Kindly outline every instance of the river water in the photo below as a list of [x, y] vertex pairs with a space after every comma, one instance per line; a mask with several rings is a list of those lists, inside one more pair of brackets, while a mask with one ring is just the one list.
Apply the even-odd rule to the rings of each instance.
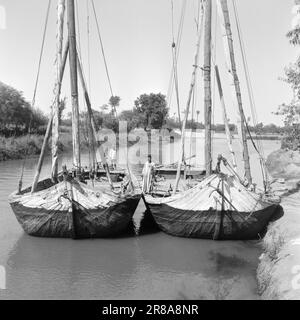
[[[0, 299], [171, 299], [260, 299], [257, 291], [256, 270], [261, 249], [259, 241], [239, 242], [216, 242], [197, 239], [186, 239], [173, 237], [156, 230], [147, 230], [137, 235], [128, 235], [115, 239], [78, 240], [34, 238], [24, 234], [7, 202], [8, 195], [17, 188], [22, 161], [0, 162], [0, 266], [4, 266], [6, 273], [6, 290], [0, 290]], [[219, 152], [229, 157], [224, 136], [217, 136], [214, 140], [214, 160]], [[31, 182], [37, 159], [31, 159], [26, 162], [24, 184]], [[252, 163], [253, 175], [261, 185], [260, 171], [254, 150], [249, 144]], [[265, 155], [280, 147], [279, 141], [263, 141]], [[131, 161], [139, 155], [141, 162], [145, 160], [147, 153], [137, 150], [139, 146], [134, 146], [131, 150], [129, 157]], [[134, 217], [137, 228], [142, 220], [145, 208], [141, 201]], [[49, 159], [45, 162], [43, 176], [49, 171], [50, 163]], [[198, 146], [203, 147], [203, 139], [199, 136], [196, 140]], [[60, 161], [70, 163], [72, 157], [66, 156]], [[167, 144], [163, 149], [163, 159], [169, 151]], [[179, 142], [174, 143], [175, 154], [178, 154]], [[204, 156], [200, 154], [195, 160], [202, 161]], [[157, 149], [154, 148], [154, 161], [157, 156]], [[133, 166], [136, 172], [138, 167]]]

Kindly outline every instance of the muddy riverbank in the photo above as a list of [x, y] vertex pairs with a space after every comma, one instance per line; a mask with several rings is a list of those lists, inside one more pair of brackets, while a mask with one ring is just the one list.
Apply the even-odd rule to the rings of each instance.
[[283, 184], [289, 190], [286, 196], [283, 197], [282, 204], [284, 211], [284, 216], [279, 220], [271, 224], [263, 241], [263, 247], [264, 253], [261, 255], [257, 273], [260, 294], [263, 299], [300, 300], [300, 190], [300, 152], [279, 150], [274, 152], [269, 156], [268, 161], [269, 170], [273, 177], [281, 179]]

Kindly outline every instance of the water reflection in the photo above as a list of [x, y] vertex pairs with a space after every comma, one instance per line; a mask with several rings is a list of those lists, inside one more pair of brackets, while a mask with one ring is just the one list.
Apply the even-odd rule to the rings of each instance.
[[152, 234], [158, 232], [160, 232], [160, 230], [153, 217], [150, 211], [146, 210], [141, 216], [140, 214], [140, 219], [135, 222], [136, 234], [140, 236], [148, 234]]
[[103, 299], [108, 298], [112, 293], [124, 297], [130, 283], [134, 283], [137, 265], [136, 243], [133, 238], [127, 238], [111, 240], [104, 239], [98, 240], [74, 241], [66, 239], [62, 241], [59, 239], [38, 239], [30, 237], [26, 235], [22, 235], [17, 242], [9, 254], [7, 265], [7, 277], [8, 297], [39, 299], [47, 298], [52, 299], [62, 299], [69, 297], [75, 299], [88, 298]]

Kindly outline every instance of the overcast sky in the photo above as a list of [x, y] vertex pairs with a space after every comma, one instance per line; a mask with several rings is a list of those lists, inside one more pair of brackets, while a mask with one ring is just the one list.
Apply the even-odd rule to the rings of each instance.
[[[121, 110], [132, 108], [135, 100], [141, 93], [160, 92], [167, 94], [172, 63], [171, 48], [171, 0], [94, 0], [98, 16], [114, 93], [121, 97]], [[284, 66], [295, 60], [300, 49], [291, 46], [285, 36], [291, 25], [293, 0], [236, 0], [240, 17], [257, 107], [259, 122], [280, 124], [280, 119], [272, 114], [276, 110], [278, 105], [291, 99], [291, 92], [288, 86], [278, 79], [283, 73]], [[0, 0], [0, 6], [6, 10], [6, 29], [0, 29], [0, 80], [24, 92], [25, 97], [30, 101], [32, 98], [43, 28], [48, 0]], [[178, 67], [181, 110], [184, 110], [190, 82], [196, 42], [195, 16], [198, 0], [187, 0], [187, 6]], [[41, 109], [48, 114], [53, 96], [56, 19], [56, 1], [52, 0], [51, 9], [36, 104]], [[94, 110], [109, 101], [110, 93], [97, 36], [95, 23], [90, 4], [91, 54], [91, 94]], [[235, 117], [229, 88], [228, 77], [224, 69], [224, 55], [219, 26], [212, 32], [216, 38], [216, 59], [219, 64], [230, 118], [234, 121]], [[80, 43], [86, 75], [88, 74], [87, 43], [87, 0], [78, 0]], [[246, 114], [250, 115], [235, 27], [233, 22], [238, 69], [243, 92]], [[200, 72], [197, 90], [197, 109], [203, 118], [203, 98], [202, 77]], [[174, 0], [174, 14], [175, 28], [178, 28], [182, 0]], [[69, 72], [65, 74], [63, 95], [69, 97]], [[221, 109], [217, 101], [214, 112], [214, 122], [221, 122]], [[171, 108], [171, 115], [177, 110], [174, 102]], [[220, 22], [214, 18], [214, 26]], [[231, 9], [232, 1], [228, 0]], [[203, 64], [203, 56], [199, 65]], [[233, 21], [233, 10], [231, 16]]]

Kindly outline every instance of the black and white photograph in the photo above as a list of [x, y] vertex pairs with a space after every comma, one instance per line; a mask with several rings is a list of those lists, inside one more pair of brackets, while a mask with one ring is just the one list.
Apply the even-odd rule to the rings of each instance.
[[181, 317], [200, 316], [203, 301], [238, 300], [300, 300], [300, 0], [0, 0], [0, 301], [41, 300], [81, 300], [97, 302], [97, 319], [132, 318], [139, 316]]

